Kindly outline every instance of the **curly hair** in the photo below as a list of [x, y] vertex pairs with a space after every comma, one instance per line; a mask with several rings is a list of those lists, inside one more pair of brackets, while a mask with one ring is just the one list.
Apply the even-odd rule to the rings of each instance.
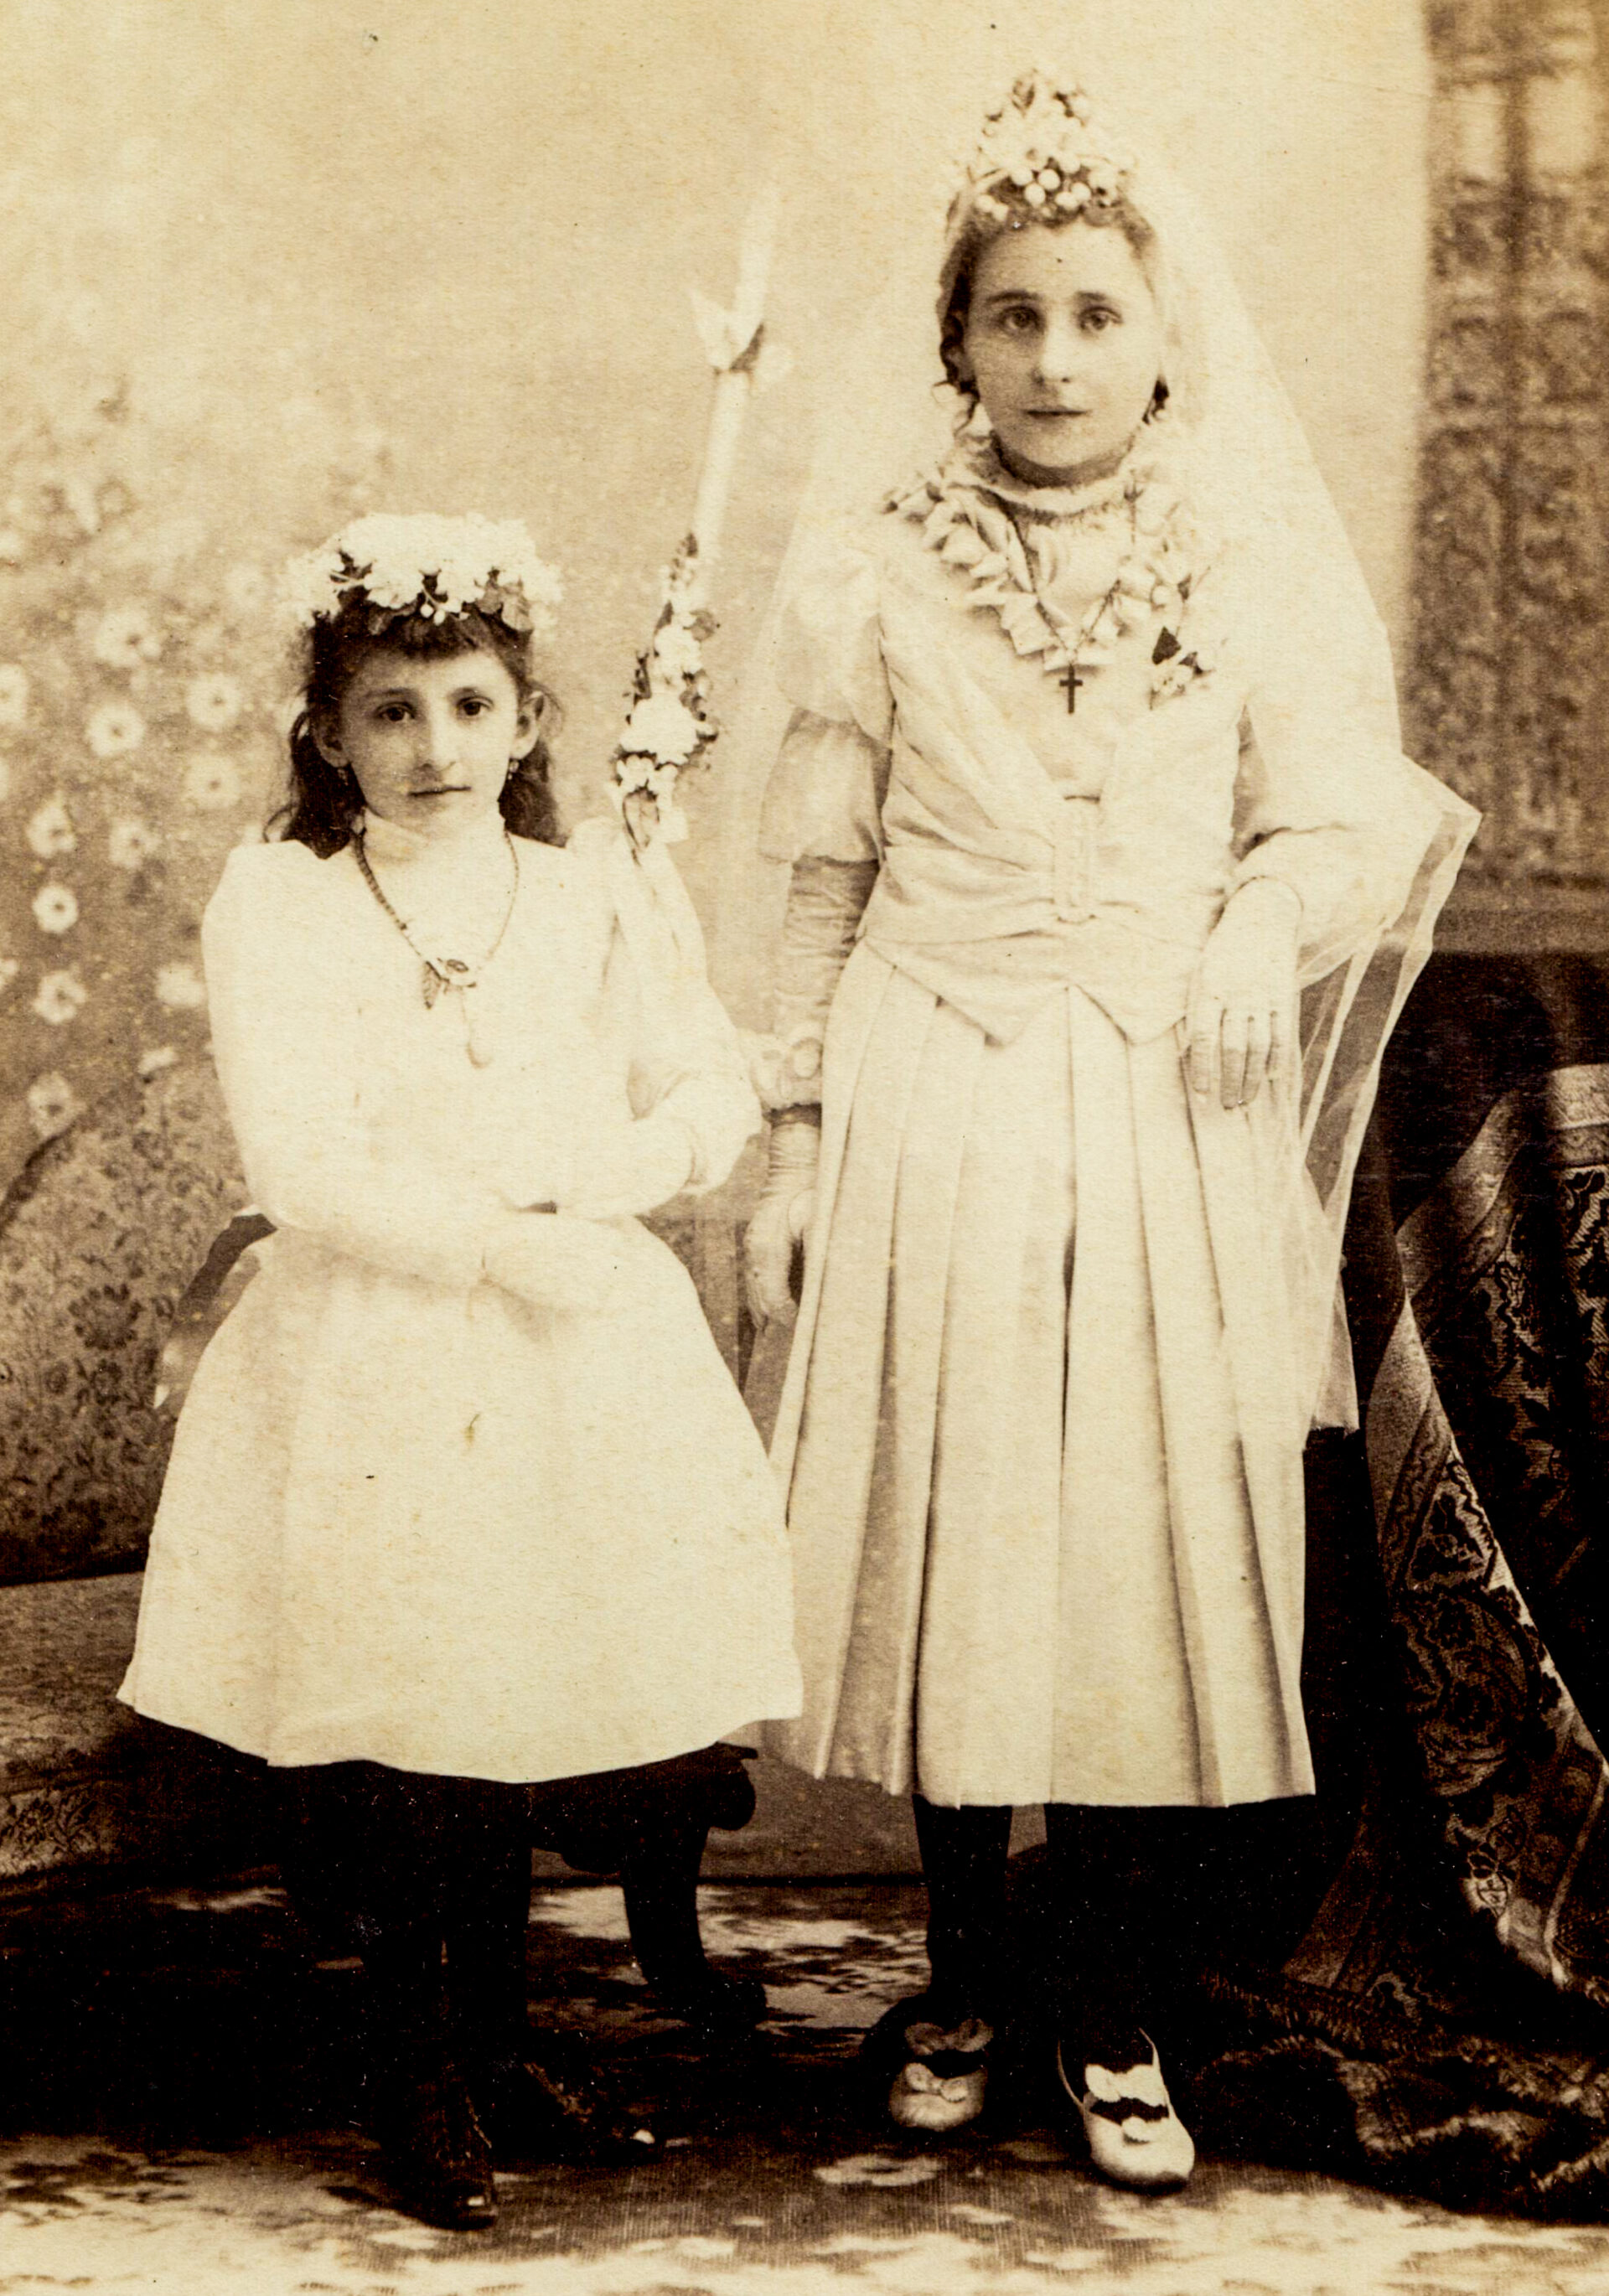
[[[939, 348], [946, 381], [964, 398], [975, 405], [976, 389], [965, 378], [964, 343], [969, 315], [973, 279], [983, 251], [997, 239], [1031, 226], [1060, 231], [1081, 224], [1089, 228], [1113, 228], [1121, 230], [1154, 290], [1158, 241], [1151, 226], [1133, 205], [1121, 196], [1107, 203], [1089, 202], [1073, 217], [1049, 216], [1018, 201], [1011, 186], [1000, 186], [994, 196], [1011, 209], [1004, 219], [993, 219], [972, 209], [948, 252], [940, 275], [939, 302]], [[1159, 381], [1156, 407], [1165, 405], [1168, 394], [1166, 382]]]
[[[534, 674], [530, 637], [472, 605], [457, 614], [428, 620], [420, 615], [388, 615], [377, 633], [371, 626], [373, 605], [362, 592], [349, 594], [336, 616], [316, 619], [309, 633], [302, 703], [289, 735], [289, 791], [264, 833], [302, 843], [326, 858], [349, 844], [365, 801], [351, 773], [330, 764], [319, 745], [316, 728], [332, 725], [346, 691], [364, 655], [374, 647], [398, 652], [417, 660], [438, 660], [484, 650], [499, 660], [513, 679], [521, 705], [537, 705], [543, 726], [555, 727], [561, 714], [555, 695]], [[562, 842], [549, 783], [550, 752], [540, 733], [529, 754], [513, 761], [498, 803], [511, 832], [552, 845]]]

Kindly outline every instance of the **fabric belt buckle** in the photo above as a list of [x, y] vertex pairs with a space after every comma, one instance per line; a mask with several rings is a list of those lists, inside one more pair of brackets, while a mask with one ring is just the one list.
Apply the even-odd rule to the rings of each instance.
[[1093, 913], [1090, 895], [1092, 800], [1072, 797], [1062, 799], [1054, 832], [1054, 906], [1058, 922], [1075, 923], [1086, 922]]

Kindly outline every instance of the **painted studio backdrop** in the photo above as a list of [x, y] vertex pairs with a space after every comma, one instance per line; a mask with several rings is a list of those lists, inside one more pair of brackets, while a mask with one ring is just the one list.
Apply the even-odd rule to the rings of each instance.
[[[560, 794], [571, 817], [596, 804], [625, 678], [692, 497], [708, 391], [686, 290], [727, 293], [744, 209], [768, 168], [787, 195], [769, 320], [794, 365], [752, 411], [717, 602], [725, 625], [713, 665], [730, 694], [807, 465], [816, 386], [877, 285], [891, 231], [925, 224], [932, 186], [978, 101], [1028, 55], [1064, 53], [1170, 150], [1221, 226], [1398, 642], [1416, 747], [1490, 814], [1479, 863], [1488, 884], [1593, 889], [1609, 860], [1588, 749], [1605, 673], [1599, 622], [1602, 223], [1594, 20], [1585, 5], [1404, 0], [1164, 0], [1154, 8], [945, 0], [685, 0], [657, 11], [566, 0], [537, 10], [407, 0], [284, 0], [223, 8], [201, 0], [13, 0], [7, 12], [0, 519], [0, 1165], [5, 1172], [111, 1084], [197, 1056], [207, 1035], [195, 925], [229, 843], [256, 832], [275, 790], [283, 669], [262, 614], [275, 562], [364, 506], [472, 508], [521, 515], [570, 577], [553, 677], [567, 704]], [[718, 919], [722, 890], [695, 838], [686, 865], [706, 914]]]
[[[786, 195], [768, 317], [793, 366], [752, 408], [718, 590], [717, 709], [731, 694], [797, 499], [820, 379], [877, 288], [891, 231], [928, 228], [945, 160], [988, 91], [1034, 54], [1064, 53], [1170, 146], [1220, 222], [1393, 627], [1405, 638], [1425, 329], [1433, 60], [1413, 0], [1338, 11], [1319, 0], [1164, 0], [1162, 6], [984, 6], [981, 0], [753, 0], [741, 10], [698, 0], [653, 11], [571, 0], [536, 9], [406, 0], [283, 0], [222, 8], [207, 0], [12, 0], [0, 117], [4, 202], [0, 523], [0, 1165], [4, 1172], [110, 1088], [196, 1061], [207, 1039], [196, 925], [229, 845], [257, 833], [276, 791], [285, 669], [263, 611], [275, 564], [364, 507], [472, 509], [522, 516], [569, 580], [550, 671], [566, 707], [559, 791], [570, 818], [596, 807], [632, 656], [652, 621], [659, 573], [690, 511], [710, 382], [691, 319], [688, 287], [728, 296], [744, 210], [769, 169]], [[1481, 749], [1463, 669], [1449, 742], [1474, 783]], [[696, 820], [685, 868], [712, 922], [723, 897]], [[1483, 566], [1459, 575], [1470, 603], [1451, 644], [1484, 626]], [[1464, 504], [1474, 477], [1456, 469], [1437, 482]]]

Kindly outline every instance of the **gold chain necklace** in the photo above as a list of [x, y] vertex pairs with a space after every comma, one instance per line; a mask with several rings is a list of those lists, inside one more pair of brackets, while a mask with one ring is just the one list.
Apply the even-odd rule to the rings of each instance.
[[362, 878], [384, 914], [388, 916], [421, 964], [421, 991], [425, 1010], [431, 1010], [444, 990], [458, 995], [464, 1025], [466, 1054], [473, 1066], [484, 1069], [493, 1058], [492, 1049], [477, 1040], [472, 1013], [466, 993], [479, 987], [480, 977], [500, 949], [513, 913], [520, 885], [520, 866], [517, 849], [505, 824], [504, 841], [510, 858], [512, 873], [510, 890], [502, 920], [491, 943], [474, 964], [455, 956], [435, 960], [417, 946], [408, 925], [386, 895], [369, 862], [362, 831], [353, 831], [353, 849]]

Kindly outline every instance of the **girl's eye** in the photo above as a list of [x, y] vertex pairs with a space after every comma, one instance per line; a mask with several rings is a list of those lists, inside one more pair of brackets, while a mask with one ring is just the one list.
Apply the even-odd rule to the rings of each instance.
[[1096, 307], [1087, 311], [1083, 316], [1082, 324], [1087, 332], [1103, 332], [1118, 323], [1118, 314], [1104, 307]]
[[494, 705], [488, 698], [480, 696], [465, 696], [460, 705], [464, 714], [472, 717], [478, 717], [491, 709]]
[[382, 704], [375, 713], [376, 718], [384, 724], [398, 724], [405, 721], [409, 714], [408, 706], [403, 702], [393, 701]]
[[1037, 315], [1028, 307], [1018, 307], [1006, 309], [1001, 316], [1000, 324], [1004, 331], [1010, 334], [1023, 335], [1032, 332], [1037, 325]]

